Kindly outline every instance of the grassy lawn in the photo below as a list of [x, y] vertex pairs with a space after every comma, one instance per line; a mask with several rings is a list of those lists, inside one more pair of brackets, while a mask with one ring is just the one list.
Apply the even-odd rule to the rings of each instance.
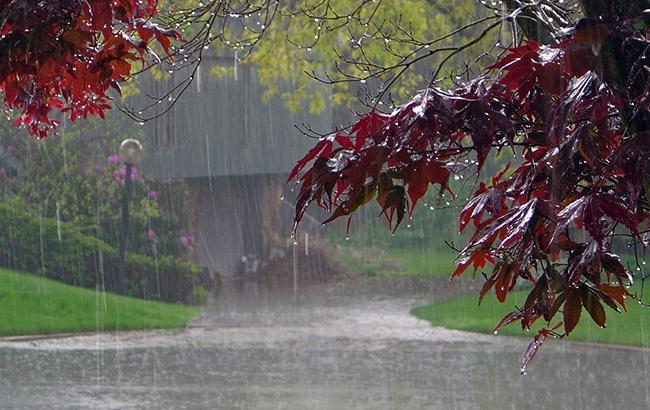
[[348, 246], [342, 245], [340, 249], [340, 262], [353, 273], [371, 276], [415, 276], [448, 277], [453, 271], [455, 267], [454, 259], [455, 255], [451, 251], [429, 250], [421, 248], [406, 249], [392, 248], [381, 249]]
[[[433, 325], [453, 329], [484, 333], [490, 333], [503, 316], [513, 310], [515, 305], [522, 306], [528, 292], [519, 291], [510, 295], [504, 304], [499, 304], [493, 294], [487, 295], [478, 307], [478, 295], [465, 296], [412, 309], [411, 314], [418, 318], [428, 321]], [[645, 346], [650, 346], [650, 309], [642, 307], [631, 299], [626, 300], [627, 313], [618, 313], [606, 307], [607, 320], [605, 329], [599, 328], [591, 319], [588, 313], [583, 309], [580, 322], [571, 334], [567, 340]], [[529, 337], [534, 333], [521, 331], [519, 323], [514, 323], [501, 329], [498, 334]], [[561, 311], [557, 318], [561, 321]]]
[[181, 305], [162, 303], [106, 294], [4, 269], [0, 269], [0, 336], [111, 330], [166, 328], [175, 328], [184, 326], [189, 320], [200, 312], [200, 308]]

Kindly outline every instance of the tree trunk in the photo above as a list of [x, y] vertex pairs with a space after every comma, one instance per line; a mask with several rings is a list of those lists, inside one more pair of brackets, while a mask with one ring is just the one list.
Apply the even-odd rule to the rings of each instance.
[[[549, 27], [529, 12], [524, 12], [517, 20], [517, 24], [528, 39], [535, 40], [542, 44], [549, 44], [553, 42], [554, 38], [549, 30]], [[509, 10], [514, 10], [521, 6], [517, 0], [506, 0], [505, 2]]]
[[275, 250], [283, 250], [286, 246], [287, 238], [283, 236], [283, 231], [281, 201], [283, 190], [283, 176], [268, 175], [261, 177], [259, 182], [260, 196], [259, 209], [262, 239], [262, 257], [265, 259], [271, 258]]

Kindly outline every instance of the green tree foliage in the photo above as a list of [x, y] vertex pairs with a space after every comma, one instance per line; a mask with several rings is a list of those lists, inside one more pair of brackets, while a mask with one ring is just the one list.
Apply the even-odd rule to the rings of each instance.
[[[266, 97], [280, 93], [278, 83], [290, 83], [293, 91], [280, 94], [288, 107], [296, 111], [306, 105], [311, 113], [319, 113], [327, 103], [353, 105], [356, 101], [359, 93], [358, 83], [376, 86], [378, 80], [388, 82], [396, 75], [396, 70], [388, 69], [401, 63], [405, 56], [411, 55], [423, 44], [429, 43], [485, 14], [485, 10], [470, 0], [451, 2], [431, 2], [416, 0], [398, 0], [378, 2], [362, 2], [355, 0], [342, 0], [334, 2], [311, 1], [297, 2], [282, 6], [262, 41], [257, 44], [253, 53], [244, 61], [256, 64], [262, 84], [267, 87]], [[437, 58], [429, 58], [415, 70], [408, 70], [391, 89], [394, 98], [399, 101], [412, 94], [412, 90], [424, 87]], [[471, 34], [470, 32], [441, 41], [436, 46], [461, 42]], [[334, 81], [333, 87], [322, 87], [313, 77], [327, 82]], [[400, 27], [408, 27], [410, 31], [403, 31]], [[472, 58], [477, 56], [466, 55], [462, 57]]]

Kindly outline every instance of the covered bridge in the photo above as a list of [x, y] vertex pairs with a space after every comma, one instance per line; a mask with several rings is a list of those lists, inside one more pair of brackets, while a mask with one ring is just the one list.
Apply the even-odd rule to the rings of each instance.
[[[282, 256], [289, 240], [293, 204], [281, 200], [287, 175], [293, 165], [314, 143], [295, 128], [295, 124], [309, 124], [313, 129], [327, 131], [333, 128], [333, 113], [330, 107], [318, 115], [310, 115], [306, 109], [297, 113], [289, 112], [279, 96], [264, 103], [262, 96], [265, 90], [256, 77], [254, 67], [247, 65], [235, 66], [235, 75], [217, 79], [210, 72], [212, 65], [224, 62], [215, 59], [203, 62], [192, 83], [171, 111], [145, 125], [147, 153], [143, 166], [153, 178], [159, 181], [184, 181], [188, 189], [190, 207], [189, 216], [196, 233], [198, 262], [214, 273], [229, 275], [256, 270], [272, 259]], [[160, 95], [175, 83], [173, 78], [166, 82], [148, 81], [143, 88], [152, 95]]]

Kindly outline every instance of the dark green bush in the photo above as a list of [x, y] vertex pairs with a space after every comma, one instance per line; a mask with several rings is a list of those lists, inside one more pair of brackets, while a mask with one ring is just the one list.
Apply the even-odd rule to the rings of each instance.
[[[118, 269], [119, 263], [117, 250], [99, 239], [82, 233], [74, 226], [46, 218], [40, 218], [24, 210], [18, 200], [0, 204], [0, 266], [32, 273], [72, 285], [109, 290], [111, 281]], [[145, 255], [128, 253], [125, 268], [124, 293], [131, 296], [150, 299], [158, 299], [171, 302], [192, 302], [195, 287], [200, 287], [201, 268], [182, 259], [166, 256], [155, 258]]]
[[190, 303], [198, 306], [207, 304], [210, 299], [210, 293], [204, 288], [200, 286], [195, 286], [191, 298]]

